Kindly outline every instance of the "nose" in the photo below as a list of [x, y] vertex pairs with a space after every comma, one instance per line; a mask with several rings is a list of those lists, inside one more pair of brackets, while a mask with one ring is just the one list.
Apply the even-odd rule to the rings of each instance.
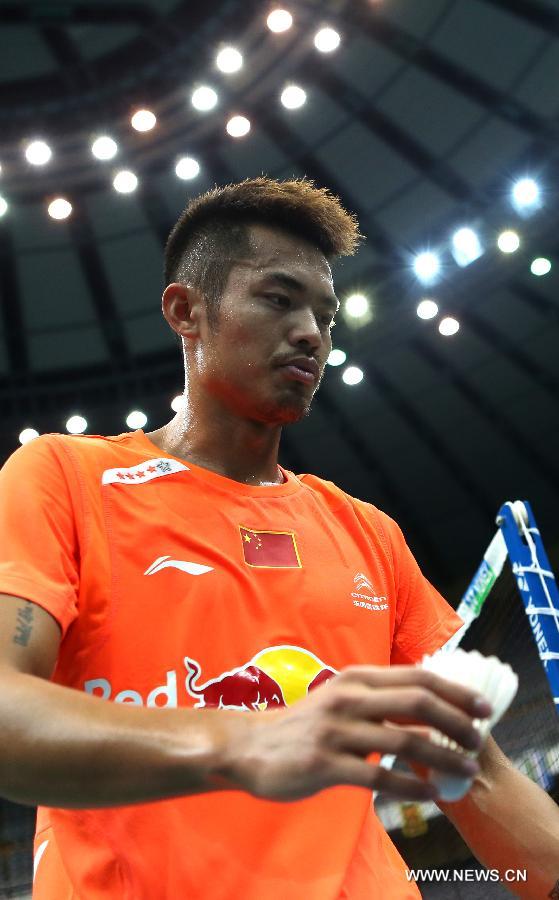
[[322, 344], [323, 336], [314, 312], [311, 308], [299, 309], [291, 324], [289, 335], [290, 343], [294, 346], [304, 344], [313, 350], [318, 350]]

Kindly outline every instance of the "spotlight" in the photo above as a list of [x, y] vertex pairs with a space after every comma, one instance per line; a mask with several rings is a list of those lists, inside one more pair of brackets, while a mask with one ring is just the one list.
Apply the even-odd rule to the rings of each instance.
[[71, 434], [79, 434], [84, 433], [87, 427], [87, 422], [85, 418], [79, 415], [75, 415], [70, 417], [66, 423], [66, 427], [67, 431]]
[[239, 115], [234, 116], [227, 122], [226, 129], [230, 136], [235, 137], [243, 137], [249, 132], [251, 125], [249, 120], [246, 117]]
[[418, 254], [415, 258], [413, 265], [414, 270], [417, 277], [421, 282], [427, 284], [433, 282], [436, 278], [440, 271], [440, 260], [437, 254], [427, 251]]
[[292, 26], [293, 20], [292, 16], [286, 9], [274, 9], [269, 15], [267, 19], [267, 25], [270, 30], [275, 33], [280, 33], [286, 31]]
[[437, 303], [430, 299], [423, 299], [418, 305], [416, 311], [419, 318], [426, 320], [434, 318], [438, 313], [439, 309]]
[[133, 172], [126, 170], [120, 170], [115, 176], [113, 180], [113, 187], [120, 193], [130, 193], [136, 189], [138, 182], [137, 176]]
[[51, 159], [52, 151], [46, 142], [39, 140], [35, 140], [28, 145], [25, 151], [25, 155], [29, 163], [40, 166], [46, 164]]
[[477, 234], [471, 228], [465, 227], [456, 231], [452, 238], [452, 254], [456, 262], [460, 267], [464, 267], [473, 262], [481, 256], [483, 252], [480, 241]]
[[237, 71], [242, 67], [243, 61], [242, 55], [235, 47], [225, 47], [219, 51], [216, 60], [217, 67], [225, 74], [230, 74]]
[[171, 403], [171, 409], [176, 413], [183, 409], [185, 405], [185, 398], [182, 394], [175, 397]]
[[344, 304], [344, 310], [347, 316], [354, 318], [361, 318], [369, 312], [369, 302], [366, 296], [362, 294], [356, 293], [347, 297]]
[[513, 253], [520, 247], [520, 239], [517, 233], [511, 230], [507, 230], [500, 234], [497, 240], [497, 244], [500, 250], [504, 253]]
[[194, 90], [191, 97], [191, 103], [198, 111], [208, 111], [214, 108], [218, 100], [218, 95], [211, 87], [202, 85]]
[[517, 211], [522, 212], [532, 211], [540, 205], [540, 188], [533, 178], [522, 178], [515, 183], [512, 190], [512, 202]]
[[542, 276], [547, 274], [551, 269], [551, 264], [550, 260], [546, 258], [541, 257], [533, 260], [530, 268], [532, 273], [537, 276]]
[[8, 204], [4, 197], [0, 196], [0, 218], [4, 216], [8, 209]]
[[345, 352], [340, 349], [332, 349], [328, 357], [327, 362], [330, 365], [336, 367], [343, 364], [346, 360], [347, 357]]
[[155, 125], [157, 120], [155, 115], [152, 111], [145, 109], [140, 109], [131, 117], [131, 124], [134, 129], [140, 132], [145, 132], [151, 130]]
[[72, 206], [70, 202], [64, 198], [59, 197], [51, 201], [48, 207], [48, 213], [53, 219], [62, 220], [68, 218], [72, 211]]
[[342, 379], [346, 384], [351, 386], [356, 385], [361, 382], [364, 376], [363, 371], [359, 368], [355, 366], [350, 366], [345, 369], [342, 375]]
[[292, 84], [285, 87], [281, 95], [281, 103], [288, 109], [293, 109], [300, 108], [306, 101], [306, 92], [299, 86]]
[[116, 142], [109, 136], [104, 135], [97, 138], [93, 143], [91, 149], [94, 156], [101, 160], [108, 160], [114, 157], [118, 149]]
[[35, 429], [31, 428], [23, 429], [19, 436], [20, 444], [24, 445], [33, 439], [39, 436], [39, 433]]
[[200, 165], [194, 158], [187, 156], [178, 159], [175, 168], [175, 172], [178, 177], [184, 180], [188, 180], [196, 177], [199, 173], [200, 169]]
[[324, 27], [315, 34], [314, 41], [314, 45], [320, 52], [327, 53], [334, 51], [340, 44], [340, 34], [331, 27]]
[[147, 416], [141, 411], [136, 410], [131, 412], [130, 412], [126, 419], [126, 423], [129, 428], [133, 430], [140, 429], [146, 425], [147, 421]]
[[444, 336], [451, 336], [457, 333], [460, 326], [458, 321], [452, 317], [444, 317], [439, 324], [439, 332]]

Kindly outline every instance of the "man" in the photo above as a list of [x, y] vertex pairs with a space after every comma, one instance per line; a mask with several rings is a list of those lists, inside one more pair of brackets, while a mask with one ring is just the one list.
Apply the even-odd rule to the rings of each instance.
[[413, 799], [437, 798], [428, 780], [379, 767], [380, 754], [393, 752], [417, 767], [476, 777], [469, 795], [446, 809], [486, 865], [530, 869], [521, 897], [549, 895], [559, 874], [559, 814], [549, 797], [515, 771], [491, 742], [481, 754], [481, 768], [461, 752], [438, 747], [416, 726], [436, 727], [470, 751], [480, 746], [473, 719], [490, 714], [488, 704], [474, 693], [414, 667], [424, 653], [440, 648], [461, 622], [421, 574], [395, 523], [378, 510], [314, 476], [294, 476], [276, 463], [281, 427], [307, 414], [331, 348], [330, 331], [337, 306], [329, 263], [337, 254], [353, 252], [359, 236], [356, 223], [331, 195], [306, 181], [279, 182], [262, 177], [213, 191], [190, 203], [171, 234], [167, 248], [163, 315], [184, 346], [186, 404], [170, 423], [147, 435], [142, 430], [113, 437], [45, 435], [13, 453], [0, 475], [0, 709], [4, 738], [0, 752], [0, 793], [15, 801], [39, 805], [34, 900], [199, 898], [400, 900], [419, 896], [371, 806], [372, 788]]

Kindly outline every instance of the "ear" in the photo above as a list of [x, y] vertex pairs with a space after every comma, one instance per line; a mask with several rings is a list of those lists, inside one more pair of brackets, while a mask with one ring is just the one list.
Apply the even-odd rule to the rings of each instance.
[[201, 321], [204, 309], [204, 303], [201, 294], [193, 287], [174, 282], [165, 287], [162, 297], [162, 313], [170, 326], [178, 335], [190, 340], [199, 337]]

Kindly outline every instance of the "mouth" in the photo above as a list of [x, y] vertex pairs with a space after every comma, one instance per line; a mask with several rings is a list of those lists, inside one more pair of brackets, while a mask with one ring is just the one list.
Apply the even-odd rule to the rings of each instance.
[[307, 357], [300, 357], [289, 361], [283, 364], [279, 367], [284, 373], [286, 377], [308, 384], [313, 384], [318, 381], [320, 373], [319, 365], [315, 359]]

